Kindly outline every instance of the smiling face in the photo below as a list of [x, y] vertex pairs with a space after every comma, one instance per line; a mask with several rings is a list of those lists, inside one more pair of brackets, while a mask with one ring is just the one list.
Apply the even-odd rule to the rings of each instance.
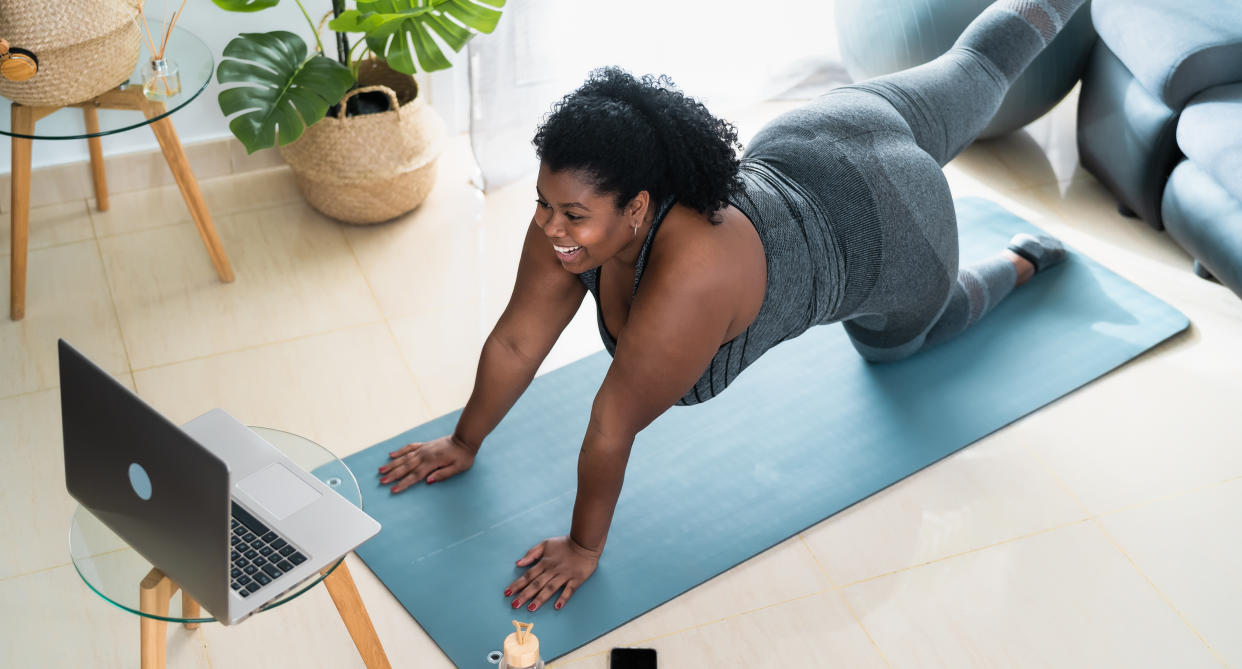
[[[574, 273], [581, 273], [600, 266], [613, 258], [632, 265], [641, 248], [648, 225], [646, 220], [648, 196], [645, 190], [618, 210], [614, 195], [599, 193], [582, 172], [574, 170], [553, 171], [541, 164], [536, 185], [537, 195], [535, 221], [547, 237], [563, 267]], [[636, 235], [633, 229], [636, 223], [640, 225]]]

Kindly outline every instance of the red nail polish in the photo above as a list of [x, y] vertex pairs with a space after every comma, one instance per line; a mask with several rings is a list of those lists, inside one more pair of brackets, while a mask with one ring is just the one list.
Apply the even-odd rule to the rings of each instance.
[[380, 484], [385, 484], [389, 483], [389, 479], [387, 478], [382, 478], [380, 482], [382, 483]]
[[532, 604], [528, 606], [528, 610], [532, 612], [536, 611], [536, 606], [533, 602]]
[[514, 600], [512, 603], [512, 608], [516, 608], [520, 607], [521, 603], [520, 600]]
[[433, 484], [436, 480], [433, 478], [428, 478], [427, 481], [428, 484]]
[[504, 593], [505, 596], [507, 597], [512, 595], [512, 593], [511, 589], [507, 589]]
[[559, 610], [563, 607], [563, 603], [557, 603], [555, 606], [556, 611], [557, 610]]

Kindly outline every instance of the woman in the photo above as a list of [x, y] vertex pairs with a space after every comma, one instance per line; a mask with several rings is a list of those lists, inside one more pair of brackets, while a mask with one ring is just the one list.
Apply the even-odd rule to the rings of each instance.
[[600, 70], [558, 103], [533, 140], [540, 158], [536, 210], [526, 236], [512, 298], [482, 349], [474, 390], [452, 435], [402, 447], [380, 471], [381, 481], [397, 493], [424, 479], [429, 485], [469, 469], [484, 439], [518, 398], [589, 290], [597, 301], [600, 334], [614, 359], [596, 396], [579, 459], [579, 483], [570, 534], [540, 542], [516, 563], [527, 569], [504, 593], [534, 611], [558, 593], [557, 610], [594, 571], [606, 539], [634, 436], [671, 406], [709, 400], [766, 350], [816, 325], [842, 321], [856, 349], [869, 361], [894, 361], [957, 335], [976, 321], [1016, 286], [1065, 256], [1057, 240], [1020, 235], [993, 259], [959, 272], [955, 211], [941, 167], [973, 140], [989, 121], [1010, 85], [1070, 17], [1083, 0], [1000, 0], [974, 20], [950, 51], [929, 64], [830, 92], [764, 127], [738, 162], [735, 130], [662, 79], [636, 79], [616, 69]]

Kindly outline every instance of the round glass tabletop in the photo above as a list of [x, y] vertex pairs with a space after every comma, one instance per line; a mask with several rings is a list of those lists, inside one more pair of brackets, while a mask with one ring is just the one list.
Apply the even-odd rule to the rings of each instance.
[[[188, 30], [175, 25], [166, 47], [165, 60], [174, 63], [179, 72], [181, 88], [180, 92], [164, 99], [165, 112], [147, 119], [142, 112], [134, 110], [100, 109], [98, 116], [100, 130], [95, 133], [87, 133], [82, 113], [74, 108], [64, 108], [37, 121], [33, 134], [17, 134], [12, 131], [12, 120], [9, 111], [13, 103], [8, 99], [0, 97], [3, 107], [0, 111], [0, 134], [37, 139], [59, 140], [87, 138], [117, 133], [144, 126], [177, 111], [195, 99], [206, 87], [211, 80], [214, 69], [214, 60], [211, 52], [204, 42]], [[150, 61], [149, 51], [144, 41], [135, 70], [122, 88], [143, 88], [142, 68]], [[149, 25], [153, 33], [162, 32], [162, 20], [152, 18]]]
[[[177, 623], [194, 623], [213, 622], [215, 618], [206, 616], [193, 618], [177, 617], [176, 612], [181, 611], [181, 591], [174, 596], [166, 616], [143, 610], [140, 603], [140, 584], [153, 566], [82, 506], [78, 506], [72, 518], [70, 529], [70, 552], [72, 561], [79, 575], [92, 590], [113, 605], [141, 616]], [[349, 501], [361, 508], [361, 495], [356, 479], [346, 465], [325, 448], [303, 437], [271, 428], [251, 427], [254, 431], [285, 454], [295, 463], [310, 472]], [[340, 564], [338, 560], [285, 595], [264, 606], [262, 610], [274, 608], [296, 598], [317, 584]]]

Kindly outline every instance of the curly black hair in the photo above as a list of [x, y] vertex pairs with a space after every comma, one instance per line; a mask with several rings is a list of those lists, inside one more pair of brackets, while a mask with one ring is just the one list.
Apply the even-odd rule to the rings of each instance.
[[654, 204], [670, 197], [708, 216], [714, 224], [720, 222], [714, 213], [726, 206], [729, 196], [740, 189], [737, 130], [733, 125], [712, 115], [701, 103], [678, 90], [669, 77], [648, 75], [638, 78], [615, 66], [593, 70], [583, 85], [557, 102], [532, 139], [539, 159], [552, 171], [575, 170], [585, 173], [599, 192], [615, 194], [616, 208], [621, 208], [643, 190], [649, 191]]

